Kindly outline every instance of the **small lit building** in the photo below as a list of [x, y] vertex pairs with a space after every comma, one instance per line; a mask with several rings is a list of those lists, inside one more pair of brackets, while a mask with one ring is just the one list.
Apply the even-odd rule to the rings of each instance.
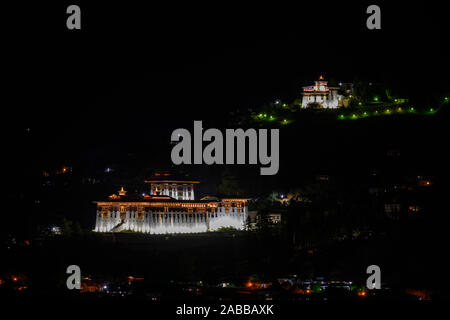
[[342, 106], [342, 96], [338, 94], [339, 87], [329, 87], [328, 82], [324, 80], [323, 76], [320, 76], [318, 81], [315, 81], [315, 85], [303, 87], [302, 98], [302, 103], [301, 107], [306, 108], [314, 106], [322, 108], [329, 108], [334, 109]]
[[271, 210], [264, 215], [258, 215], [258, 213], [255, 217], [255, 221], [257, 222], [261, 220], [259, 219], [265, 219], [265, 221], [271, 224], [276, 224], [281, 222], [282, 220], [283, 222], [283, 215], [287, 214], [285, 210]]
[[273, 224], [277, 224], [277, 223], [281, 222], [282, 218], [282, 216], [281, 212], [269, 212], [267, 216], [268, 221]]
[[384, 212], [388, 217], [392, 219], [397, 220], [399, 219], [402, 207], [403, 206], [399, 203], [388, 203], [384, 204]]
[[433, 183], [432, 179], [431, 177], [421, 176], [417, 176], [417, 185], [420, 187], [430, 187]]
[[81, 288], [80, 292], [87, 293], [94, 293], [103, 291], [102, 285], [98, 283], [89, 278], [85, 278], [81, 283]]

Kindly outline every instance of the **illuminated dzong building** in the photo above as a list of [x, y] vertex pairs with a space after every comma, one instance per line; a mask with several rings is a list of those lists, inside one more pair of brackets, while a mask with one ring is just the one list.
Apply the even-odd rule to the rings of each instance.
[[324, 80], [323, 76], [320, 76], [318, 81], [315, 81], [315, 85], [311, 86], [303, 87], [302, 98], [302, 108], [306, 108], [312, 106], [317, 106], [321, 108], [329, 108], [333, 109], [342, 106], [342, 96], [338, 94], [339, 87], [332, 87], [328, 86], [328, 82]]
[[113, 194], [103, 201], [96, 201], [97, 207], [95, 232], [119, 232], [125, 230], [153, 234], [190, 233], [213, 231], [223, 227], [231, 227], [242, 230], [248, 215], [248, 199], [240, 198], [226, 198], [220, 199], [213, 197], [206, 197], [200, 200], [194, 200], [194, 185], [198, 184], [198, 181], [182, 180], [170, 180], [168, 173], [156, 178], [145, 182], [150, 184], [150, 194], [130, 196], [123, 188], [117, 194]]

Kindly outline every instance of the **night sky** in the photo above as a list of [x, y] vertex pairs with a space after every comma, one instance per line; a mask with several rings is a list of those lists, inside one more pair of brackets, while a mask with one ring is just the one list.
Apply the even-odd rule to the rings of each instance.
[[[90, 164], [130, 152], [159, 150], [168, 144], [172, 130], [177, 127], [192, 128], [193, 120], [203, 120], [205, 127], [224, 127], [224, 118], [230, 123], [230, 111], [255, 108], [276, 98], [291, 101], [300, 96], [301, 85], [310, 85], [321, 73], [331, 79], [350, 81], [357, 79], [386, 83], [413, 97], [425, 92], [444, 90], [448, 87], [448, 24], [445, 11], [438, 4], [407, 2], [395, 6], [379, 3], [382, 10], [382, 30], [369, 31], [365, 25], [367, 4], [302, 4], [295, 6], [255, 5], [248, 7], [226, 3], [204, 6], [168, 4], [160, 7], [127, 2], [95, 4], [78, 1], [82, 11], [82, 31], [67, 31], [65, 9], [70, 3], [46, 4], [17, 4], [4, 10], [2, 21], [8, 28], [3, 28], [3, 87], [2, 94], [4, 118], [2, 129], [10, 166], [16, 168], [31, 167], [42, 168], [82, 162]], [[169, 153], [156, 153], [148, 165], [161, 165], [169, 160]]]

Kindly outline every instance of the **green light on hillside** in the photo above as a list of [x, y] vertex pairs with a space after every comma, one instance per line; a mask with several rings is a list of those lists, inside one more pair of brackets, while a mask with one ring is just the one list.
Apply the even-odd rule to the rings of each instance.
[[357, 104], [360, 106], [363, 104], [360, 102]]
[[345, 116], [341, 114], [339, 117], [340, 119], [344, 119], [345, 117]]
[[398, 108], [397, 110], [398, 112], [402, 112], [403, 111], [402, 108]]
[[378, 102], [379, 101], [379, 97], [377, 96], [375, 96], [374, 99], [375, 102]]
[[386, 112], [387, 113], [389, 114], [390, 113], [390, 109], [387, 109]]
[[357, 117], [354, 113], [352, 116], [353, 119], [356, 119]]
[[412, 107], [410, 108], [409, 109], [410, 112], [414, 112], [415, 109]]

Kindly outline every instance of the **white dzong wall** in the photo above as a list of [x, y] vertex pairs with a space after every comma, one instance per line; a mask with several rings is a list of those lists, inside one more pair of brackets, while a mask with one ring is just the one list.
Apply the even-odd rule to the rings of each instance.
[[248, 216], [248, 206], [239, 208], [235, 207], [230, 207], [227, 213], [225, 207], [218, 207], [216, 212], [201, 213], [177, 212], [144, 212], [140, 219], [137, 212], [126, 211], [122, 220], [120, 217], [120, 211], [112, 211], [103, 215], [101, 211], [97, 212], [95, 232], [118, 232], [124, 230], [128, 230], [136, 232], [155, 234], [197, 233], [217, 230], [223, 227], [232, 227], [239, 230], [243, 230]]

